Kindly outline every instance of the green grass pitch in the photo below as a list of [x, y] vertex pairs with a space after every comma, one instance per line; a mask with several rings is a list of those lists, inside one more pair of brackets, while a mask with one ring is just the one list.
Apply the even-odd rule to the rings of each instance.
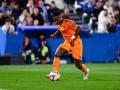
[[51, 71], [52, 67], [52, 65], [13, 65], [7, 66], [9, 65], [1, 66], [0, 67], [0, 90], [120, 90], [120, 64], [87, 64], [91, 71], [90, 73], [89, 80], [85, 81], [81, 80], [83, 75], [78, 69], [77, 70], [73, 64], [68, 64], [66, 65], [61, 65], [61, 70], [60, 68], [61, 74], [61, 79], [58, 81], [51, 81], [47, 78], [44, 76], [47, 74]]

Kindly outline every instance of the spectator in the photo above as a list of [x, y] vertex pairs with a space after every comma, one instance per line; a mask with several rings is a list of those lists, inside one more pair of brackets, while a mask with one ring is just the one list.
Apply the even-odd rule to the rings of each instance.
[[38, 4], [39, 3], [38, 9], [39, 7], [39, 10], [42, 15], [44, 19], [45, 23], [49, 23], [48, 14], [46, 6], [45, 6], [43, 1], [41, 0], [39, 0]]
[[33, 14], [34, 4], [33, 0], [28, 0], [27, 6], [31, 15]]
[[28, 0], [16, 0], [16, 4], [17, 2], [21, 8], [24, 9], [26, 6], [28, 2]]
[[29, 15], [30, 17], [30, 15], [27, 8], [25, 8], [22, 13], [19, 17], [19, 22], [18, 26], [22, 26], [26, 25], [26, 19]]
[[110, 6], [114, 9], [117, 5], [118, 0], [109, 0]]
[[93, 9], [92, 14], [91, 12], [91, 17], [89, 22], [90, 28], [92, 31], [90, 32], [95, 32], [97, 30], [98, 16], [103, 8], [102, 7], [102, 3], [98, 1], [97, 0], [96, 5]]
[[101, 11], [98, 17], [98, 33], [108, 33], [107, 26], [109, 22], [109, 20], [108, 11], [104, 9], [104, 10]]
[[[39, 0], [34, 0], [34, 6], [38, 8], [39, 6]], [[43, 1], [45, 6], [47, 5], [45, 2], [45, 0], [41, 0]]]
[[22, 12], [22, 10], [20, 8], [19, 4], [15, 4], [13, 7], [12, 13], [15, 19], [16, 20], [17, 20]]
[[65, 8], [69, 8], [71, 10], [75, 9], [74, 8], [74, 6], [75, 0], [63, 0], [65, 4]]
[[9, 0], [10, 3], [9, 6], [11, 9], [14, 7], [16, 0]]
[[109, 33], [116, 32], [116, 21], [114, 17], [113, 16], [111, 17], [110, 18], [109, 22], [107, 26], [107, 31], [108, 29]]
[[65, 8], [63, 12], [63, 16], [62, 14], [63, 18], [67, 19], [71, 19], [70, 16], [70, 10], [67, 8]]
[[85, 12], [89, 15], [90, 15], [94, 7], [94, 1], [92, 0], [88, 0], [83, 4], [83, 8], [84, 12]]
[[82, 23], [87, 24], [89, 22], [90, 16], [94, 7], [94, 1], [92, 0], [87, 0], [87, 1], [83, 3], [82, 8], [83, 6], [83, 12], [84, 12], [82, 16]]
[[95, 7], [93, 8], [92, 15], [94, 17], [97, 19], [99, 14], [103, 8], [102, 7], [102, 3], [99, 1], [97, 1]]
[[22, 55], [24, 58], [26, 64], [33, 64], [31, 63], [35, 61], [35, 56], [33, 52], [33, 47], [31, 42], [29, 38], [27, 37], [26, 36], [23, 42], [23, 46]]
[[15, 19], [13, 15], [12, 14], [12, 10], [11, 9], [7, 9], [6, 15], [7, 14], [5, 18], [10, 20], [13, 25], [15, 25]]
[[52, 16], [54, 11], [58, 11], [59, 9], [56, 5], [55, 1], [51, 1], [50, 6], [50, 8], [48, 10], [48, 15], [50, 22], [50, 24], [53, 24], [54, 21]]
[[80, 9], [82, 8], [81, 3], [84, 1], [82, 0], [75, 0], [74, 8], [77, 9], [81, 8]]
[[47, 64], [50, 63], [50, 50], [46, 40], [45, 41], [45, 37], [44, 34], [41, 34], [38, 39], [39, 44], [39, 48], [38, 46], [36, 57], [38, 57], [38, 61], [36, 61], [43, 64]]
[[44, 21], [43, 16], [39, 13], [39, 9], [38, 8], [34, 8], [34, 11], [32, 15], [33, 20], [38, 20], [39, 21], [39, 25], [44, 25]]
[[76, 0], [74, 5], [75, 11], [75, 12], [78, 16], [79, 14], [81, 18], [82, 15], [81, 14], [83, 13], [82, 2], [84, 0]]
[[0, 11], [0, 26], [4, 25], [5, 21], [5, 16], [4, 18], [3, 13], [4, 12]]
[[2, 1], [0, 9], [3, 13], [4, 16], [6, 16], [7, 7], [7, 3], [4, 1]]
[[111, 5], [109, 0], [106, 0], [105, 5], [102, 7], [107, 10], [108, 10], [108, 15], [109, 17], [114, 16], [113, 8], [112, 5]]
[[27, 17], [26, 23], [27, 21], [26, 25], [29, 26], [33, 26], [33, 20], [31, 16]]
[[14, 25], [12, 25], [10, 20], [8, 18], [5, 23], [2, 27], [2, 30], [6, 33], [12, 34], [16, 34]]

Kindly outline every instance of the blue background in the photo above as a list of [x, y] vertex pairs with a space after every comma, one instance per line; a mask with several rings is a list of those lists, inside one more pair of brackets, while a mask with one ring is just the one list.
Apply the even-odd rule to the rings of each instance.
[[[116, 33], [106, 34], [96, 34], [98, 33], [91, 34], [87, 33], [89, 32], [83, 33], [82, 32], [81, 36], [83, 43], [84, 48], [83, 51], [83, 61], [88, 62], [113, 62], [113, 61], [117, 56], [117, 50], [120, 45], [120, 37], [119, 39], [120, 33], [120, 25], [117, 25], [117, 31]], [[3, 54], [8, 53], [12, 55], [13, 56], [17, 56], [21, 54], [22, 44], [22, 42], [25, 36], [26, 35], [30, 37], [32, 41], [33, 45], [35, 45], [36, 44], [35, 37], [39, 35], [39, 34], [44, 32], [47, 38], [48, 43], [51, 49], [51, 55], [53, 59], [54, 54], [56, 49], [59, 45], [61, 43], [64, 41], [61, 36], [57, 36], [59, 37], [54, 39], [50, 38], [49, 39], [50, 34], [54, 32], [58, 28], [55, 26], [51, 27], [49, 26], [44, 27], [40, 26], [38, 27], [17, 27], [20, 29], [17, 29], [18, 34], [16, 35], [12, 35], [3, 33], [0, 29], [0, 55], [5, 55]], [[88, 29], [88, 27], [86, 26], [81, 26], [82, 29], [87, 31]]]

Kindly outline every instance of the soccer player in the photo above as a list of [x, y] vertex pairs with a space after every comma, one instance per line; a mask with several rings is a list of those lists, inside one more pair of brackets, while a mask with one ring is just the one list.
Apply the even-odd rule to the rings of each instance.
[[[72, 54], [73, 59], [74, 57], [75, 66], [84, 73], [84, 75], [83, 80], [87, 80], [88, 78], [89, 69], [87, 69], [85, 64], [82, 64], [82, 55], [83, 47], [82, 42], [80, 38], [79, 34], [81, 31], [80, 27], [75, 23], [74, 22], [74, 21], [68, 19], [64, 19], [60, 16], [60, 12], [54, 12], [53, 15], [53, 17], [55, 21], [58, 25], [58, 29], [55, 33], [51, 34], [51, 38], [55, 38], [58, 33], [61, 33], [65, 41], [61, 44], [59, 46], [56, 51], [55, 55], [54, 56], [53, 69], [52, 73], [54, 73], [59, 76], [61, 74], [59, 74], [60, 58], [61, 56], [69, 52], [73, 53]], [[48, 76], [50, 79], [50, 74]]]

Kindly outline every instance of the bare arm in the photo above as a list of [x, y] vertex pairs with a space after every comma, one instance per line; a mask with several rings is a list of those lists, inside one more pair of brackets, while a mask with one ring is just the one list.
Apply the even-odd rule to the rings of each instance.
[[83, 30], [78, 26], [77, 30], [76, 28], [76, 33], [74, 34], [75, 38], [77, 36], [82, 32], [88, 32], [90, 30]]
[[52, 34], [51, 35], [51, 36], [49, 37], [54, 38], [61, 32], [58, 30]]
[[75, 37], [79, 35], [82, 30], [81, 30], [79, 26], [76, 30], [76, 33], [74, 35]]

